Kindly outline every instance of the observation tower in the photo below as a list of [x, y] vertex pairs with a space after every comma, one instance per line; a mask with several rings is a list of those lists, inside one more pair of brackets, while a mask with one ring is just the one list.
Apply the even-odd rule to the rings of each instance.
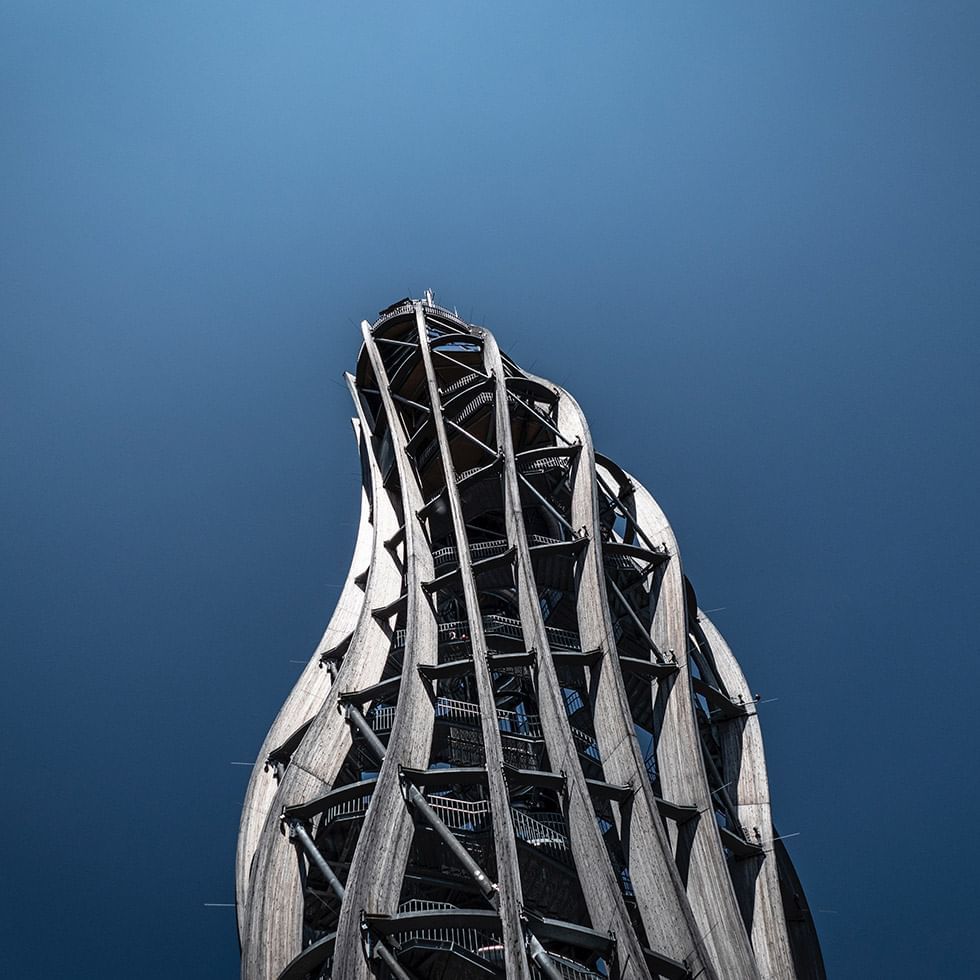
[[773, 823], [756, 701], [725, 639], [698, 606], [670, 526], [651, 494], [620, 465], [595, 451], [586, 419], [570, 393], [510, 361], [488, 330], [467, 323], [426, 297], [399, 301], [362, 327], [363, 345], [349, 383], [362, 476], [360, 522], [350, 571], [324, 636], [268, 733], [247, 790], [237, 854], [237, 905], [244, 980], [491, 980], [597, 980], [821, 978], [825, 975], [815, 930], [798, 878]]

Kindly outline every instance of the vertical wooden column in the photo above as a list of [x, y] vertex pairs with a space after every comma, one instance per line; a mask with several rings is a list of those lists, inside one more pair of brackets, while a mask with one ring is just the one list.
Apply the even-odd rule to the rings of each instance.
[[407, 457], [405, 433], [392, 396], [389, 378], [368, 323], [361, 324], [364, 342], [383, 403], [401, 487], [405, 556], [404, 586], [407, 597], [406, 630], [401, 686], [386, 753], [351, 863], [337, 933], [334, 975], [351, 980], [366, 980], [371, 974], [360, 945], [360, 917], [363, 912], [389, 914], [395, 912], [414, 832], [412, 817], [405, 803], [399, 780], [399, 767], [425, 768], [428, 764], [434, 718], [433, 704], [424, 690], [417, 669], [419, 665], [435, 663], [438, 639], [435, 613], [421, 591], [421, 583], [433, 576], [433, 560], [429, 546], [415, 515], [423, 504], [421, 492]]
[[517, 851], [510, 811], [510, 796], [503, 772], [503, 754], [494, 693], [488, 667], [487, 649], [464, 517], [443, 414], [439, 387], [433, 364], [424, 312], [421, 304], [415, 304], [417, 330], [428, 383], [430, 405], [442, 459], [443, 471], [453, 525], [472, 649], [473, 663], [479, 702], [497, 867], [497, 880], [506, 972], [508, 977], [530, 979], [520, 920], [522, 897]]
[[[245, 980], [274, 980], [302, 947], [303, 896], [297, 854], [282, 832], [279, 816], [284, 807], [307, 802], [325, 793], [332, 785], [352, 743], [350, 730], [338, 709], [340, 692], [369, 686], [379, 680], [391, 645], [389, 637], [370, 613], [373, 608], [386, 605], [399, 596], [403, 575], [383, 545], [398, 527], [398, 519], [384, 492], [380, 468], [368, 438], [364, 446], [374, 508], [371, 559], [363, 597], [349, 647], [353, 654], [344, 657], [332, 688], [285, 769], [258, 839], [251, 865], [249, 895], [244, 917], [242, 975]], [[361, 430], [366, 434], [370, 431], [357, 398]]]
[[526, 648], [536, 650], [538, 708], [542, 730], [552, 770], [565, 772], [569, 842], [579, 875], [579, 880], [594, 930], [615, 933], [622, 980], [651, 977], [625, 904], [617, 873], [613, 868], [600, 830], [571, 729], [540, 606], [524, 519], [514, 449], [503, 362], [495, 339], [487, 333], [484, 338], [485, 363], [494, 377], [497, 447], [504, 457], [503, 479], [508, 544], [517, 550], [516, 572], [520, 614]]
[[[735, 862], [732, 871], [734, 887], [748, 925], [751, 940], [762, 980], [780, 980], [794, 974], [788, 934], [780, 895], [767, 771], [758, 715], [754, 709], [739, 718], [722, 720], [719, 725], [725, 777], [732, 780], [727, 790], [736, 808], [737, 819], [750, 840], [760, 844], [763, 854]], [[743, 673], [728, 645], [708, 617], [698, 611], [698, 620], [722, 682], [731, 696], [751, 705], [754, 700]]]
[[679, 864], [686, 870], [686, 888], [696, 918], [721, 977], [758, 977], [758, 967], [739, 911], [713, 811], [714, 807], [705, 771], [700, 737], [693, 707], [693, 693], [689, 670], [686, 598], [679, 549], [671, 527], [648, 491], [633, 481], [637, 524], [650, 540], [664, 541], [671, 558], [662, 568], [659, 595], [651, 626], [651, 635], [659, 649], [673, 652], [679, 671], [657, 682], [655, 709], [657, 768], [665, 796], [673, 802], [697, 808], [700, 817], [681, 826], [669, 825]]
[[273, 722], [256, 757], [243, 804], [236, 858], [236, 903], [240, 936], [244, 929], [249, 895], [250, 871], [258, 840], [277, 792], [278, 782], [266, 765], [267, 756], [316, 715], [331, 687], [329, 672], [322, 668], [320, 654], [353, 630], [364, 604], [364, 592], [355, 579], [370, 568], [375, 544], [375, 525], [372, 519], [371, 474], [365, 455], [364, 441], [370, 438], [358, 419], [353, 419], [353, 425], [364, 467], [359, 526], [350, 568], [333, 614], [320, 642]]
[[582, 446], [573, 480], [572, 524], [586, 527], [590, 539], [582, 558], [578, 602], [579, 625], [584, 647], [600, 646], [611, 654], [593, 670], [592, 688], [596, 737], [608, 781], [634, 784], [636, 789], [627, 817], [620, 826], [640, 913], [651, 943], [671, 957], [691, 963], [693, 972], [733, 980], [755, 980], [755, 969], [750, 957], [733, 966], [708, 954], [711, 923], [699, 922], [676, 868], [649, 781], [640, 775], [644, 772], [643, 755], [636, 740], [622, 675], [614, 654], [617, 649], [610, 614], [603, 567], [594, 452], [587, 422], [574, 399], [561, 388], [559, 406], [559, 427], [571, 438], [579, 438]]

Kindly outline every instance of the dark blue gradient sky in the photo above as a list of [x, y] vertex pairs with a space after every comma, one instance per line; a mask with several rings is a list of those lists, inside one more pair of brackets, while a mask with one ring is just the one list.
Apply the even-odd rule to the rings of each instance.
[[239, 965], [233, 911], [203, 904], [233, 901], [233, 851], [248, 761], [328, 618], [353, 545], [358, 468], [340, 372], [355, 363], [359, 319], [431, 285], [441, 301], [491, 329], [520, 363], [569, 387], [590, 417], [597, 446], [647, 483], [675, 525], [688, 573], [761, 694], [777, 816], [809, 894], [833, 978], [980, 976], [975, 930], [977, 863], [977, 452], [980, 7], [973, 3], [348, 4], [321, 2], [6, 2], [0, 8], [0, 210], [3, 730], [1, 973], [7, 977], [234, 978]]

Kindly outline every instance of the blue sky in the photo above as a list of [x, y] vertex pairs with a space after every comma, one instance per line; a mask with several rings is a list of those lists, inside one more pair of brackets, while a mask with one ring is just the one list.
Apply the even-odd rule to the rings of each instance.
[[239, 966], [233, 911], [203, 904], [230, 901], [238, 815], [249, 761], [331, 612], [353, 543], [358, 467], [340, 373], [355, 363], [360, 318], [423, 288], [491, 330], [517, 361], [569, 388], [589, 415], [597, 445], [648, 485], [675, 525], [687, 571], [766, 704], [764, 726], [778, 825], [790, 840], [834, 978], [977, 975], [980, 965], [970, 911], [976, 908], [977, 521], [978, 221], [978, 8], [971, 3], [515, 4], [261, 2], [6, 2], [0, 9], [0, 371], [2, 722], [8, 762], [3, 783], [0, 963], [6, 976], [233, 978]]

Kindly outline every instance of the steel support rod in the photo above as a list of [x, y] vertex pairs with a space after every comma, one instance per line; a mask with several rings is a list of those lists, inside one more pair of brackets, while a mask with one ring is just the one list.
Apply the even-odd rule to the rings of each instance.
[[630, 603], [616, 584], [611, 575], [606, 570], [605, 575], [608, 584], [613, 590], [631, 619], [637, 627], [645, 641], [660, 663], [666, 663], [665, 657], [647, 631], [647, 629]]
[[545, 498], [529, 481], [522, 473], [518, 472], [517, 475], [521, 481], [538, 499], [552, 515], [574, 535], [575, 531], [571, 524], [560, 514], [550, 501]]
[[298, 820], [290, 820], [288, 824], [290, 835], [300, 843], [308, 858], [317, 868], [326, 880], [332, 891], [339, 901], [343, 901], [346, 892], [345, 888], [317, 847], [302, 821]]
[[387, 751], [385, 746], [378, 737], [364, 717], [360, 710], [352, 703], [348, 703], [345, 708], [346, 716], [364, 737], [379, 763], [383, 762]]
[[[461, 368], [469, 373], [488, 380], [489, 375], [479, 371], [465, 364], [446, 354], [439, 349], [431, 346], [432, 340], [429, 340], [430, 352]], [[441, 338], [433, 338], [436, 339], [443, 339]]]
[[416, 786], [406, 779], [407, 800], [421, 814], [475, 882], [483, 895], [496, 910], [499, 906], [499, 895], [497, 887], [486, 875], [455, 835], [433, 809]]
[[[343, 901], [346, 890], [316, 845], [303, 823], [297, 819], [289, 822], [290, 834], [299, 842], [311, 863], [313, 863], [324, 877], [338, 900]], [[394, 954], [379, 940], [376, 947], [379, 957], [385, 964], [392, 976], [398, 980], [415, 980], [414, 976], [407, 971], [398, 961]]]
[[614, 509], [619, 511], [621, 515], [634, 529], [637, 534], [646, 544], [651, 550], [656, 551], [656, 547], [626, 508], [619, 496], [611, 490], [603, 477], [597, 473], [596, 476], [597, 485], [603, 490], [609, 499]]
[[456, 433], [463, 436], [470, 442], [483, 450], [490, 456], [496, 458], [497, 452], [477, 437], [468, 432], [465, 428], [456, 423], [452, 419], [444, 418], [445, 424], [452, 428]]
[[574, 445], [574, 441], [565, 436], [553, 423], [522, 398], [514, 393], [508, 390], [507, 397], [519, 403], [523, 406], [549, 428], [556, 435], [569, 446]]
[[551, 958], [538, 939], [528, 930], [527, 937], [528, 954], [532, 960], [549, 980], [566, 980], [559, 971]]
[[[445, 823], [428, 803], [420, 791], [410, 782], [406, 781], [406, 796], [409, 803], [417, 810], [450, 850], [466, 871], [474, 880], [481, 892], [496, 910], [499, 901], [497, 887], [487, 876]], [[346, 709], [347, 717], [364, 737], [380, 763], [385, 759], [386, 749], [359, 709], [354, 704], [347, 704]]]

